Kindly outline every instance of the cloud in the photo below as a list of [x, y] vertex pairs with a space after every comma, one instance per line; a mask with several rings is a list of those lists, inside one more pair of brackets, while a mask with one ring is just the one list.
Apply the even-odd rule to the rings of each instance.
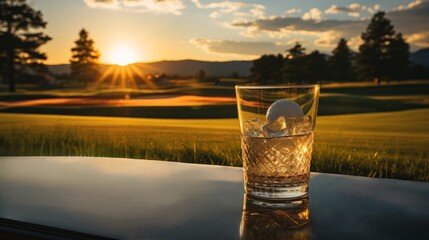
[[335, 5], [333, 5], [330, 7], [326, 10], [325, 9], [325, 14], [336, 14], [340, 12], [340, 8]]
[[118, 7], [119, 5], [118, 0], [84, 0], [84, 1], [87, 5], [88, 6], [92, 8], [108, 8], [113, 9]]
[[362, 9], [366, 9], [366, 6], [364, 6], [358, 3], [353, 3], [348, 6], [344, 7], [340, 7], [336, 5], [333, 5], [331, 6], [327, 9], [325, 11], [326, 14], [337, 14], [341, 12], [348, 12], [346, 13], [353, 12], [358, 12], [362, 10]]
[[360, 18], [360, 13], [356, 12], [352, 12], [348, 13], [349, 16], [358, 18], [359, 16]]
[[253, 30], [260, 33], [265, 32], [286, 32], [299, 31], [314, 32], [319, 33], [333, 30], [341, 32], [346, 32], [352, 29], [363, 29], [368, 24], [364, 21], [338, 20], [331, 20], [333, 19], [317, 21], [312, 19], [306, 20], [301, 18], [293, 17], [271, 17], [271, 18], [252, 20], [254, 21], [245, 21], [232, 23], [232, 27], [249, 28], [253, 28]]
[[213, 2], [204, 4], [199, 0], [192, 0], [196, 7], [203, 9], [213, 9], [209, 16], [213, 18], [218, 18], [223, 17], [227, 15], [230, 15], [234, 17], [239, 17], [243, 18], [248, 17], [257, 18], [261, 17], [265, 15], [265, 6], [260, 4], [249, 3], [241, 2], [229, 2], [231, 1]]
[[353, 3], [351, 4], [350, 4], [348, 8], [349, 8], [349, 10], [354, 12], [362, 10], [365, 6], [360, 5], [362, 4], [357, 3]]
[[301, 9], [293, 8], [286, 11], [287, 14], [293, 14], [300, 13], [302, 10]]
[[407, 5], [408, 8], [412, 8], [421, 4], [423, 2], [421, 0], [417, 0], [413, 2], [412, 2]]
[[202, 49], [208, 53], [220, 55], [234, 55], [250, 59], [254, 59], [254, 58], [264, 54], [276, 54], [285, 50], [286, 46], [279, 43], [267, 42], [258, 42], [242, 41], [220, 40], [205, 39], [199, 38], [189, 39], [189, 42], [197, 47]]
[[392, 10], [394, 11], [401, 11], [413, 8], [423, 3], [423, 1], [421, 0], [416, 0], [406, 5], [400, 5], [397, 7]]
[[427, 29], [429, 29], [429, 1], [425, 1], [418, 4], [412, 4], [412, 7], [405, 10], [397, 11], [392, 11], [387, 13], [387, 18], [391, 20], [392, 24], [395, 26], [395, 30], [404, 34], [405, 35], [411, 35], [415, 33], [427, 32]]
[[411, 44], [416, 46], [425, 48], [429, 47], [429, 31], [425, 32], [416, 33], [412, 34], [406, 37], [407, 42]]
[[[330, 32], [326, 32], [320, 35], [320, 37], [314, 41], [314, 44], [319, 47], [321, 47], [333, 49], [338, 45], [339, 39], [343, 38], [344, 37], [337, 33], [339, 32], [331, 31]], [[347, 44], [349, 48], [355, 51], [358, 51], [359, 46], [363, 44], [363, 41], [360, 34], [348, 38]]]
[[320, 9], [316, 8], [313, 8], [311, 9], [303, 15], [302, 19], [305, 20], [314, 20], [318, 22], [319, 21], [322, 19], [322, 11]]
[[[369, 23], [369, 19], [343, 20], [324, 19], [317, 17], [312, 17], [310, 13], [305, 19], [297, 17], [287, 16], [273, 16], [247, 21], [237, 21], [230, 24], [233, 27], [241, 29], [244, 36], [257, 36], [264, 34], [271, 38], [278, 38], [286, 41], [292, 37], [307, 36], [307, 39], [314, 39], [313, 44], [317, 46], [326, 48], [331, 47], [338, 43], [339, 38], [344, 38], [349, 40], [350, 46], [355, 50], [361, 43], [360, 34], [365, 31]], [[411, 8], [404, 10], [387, 12], [386, 16], [394, 26], [396, 31], [403, 33], [405, 37], [408, 37], [411, 45], [418, 46], [426, 46], [428, 36], [426, 33], [429, 28], [429, 1], [423, 1], [419, 4], [413, 3]], [[358, 4], [350, 4], [347, 9], [347, 13], [351, 13], [353, 17], [358, 17], [359, 12], [354, 11], [363, 10], [368, 11], [368, 7]], [[380, 5], [376, 4], [370, 10], [378, 9]], [[339, 11], [341, 8], [334, 8]]]
[[322, 33], [319, 38], [314, 41], [314, 44], [319, 47], [332, 48], [333, 48], [338, 44], [338, 40], [341, 37], [339, 33], [334, 31], [327, 31], [329, 32]]
[[380, 6], [381, 8], [380, 4], [375, 4], [373, 8], [373, 9], [377, 11], [380, 10]]
[[360, 16], [362, 12], [374, 13], [374, 12], [379, 10], [380, 8], [380, 4], [376, 4], [372, 7], [360, 4], [361, 3], [352, 3], [347, 6], [343, 6], [331, 5], [328, 9], [324, 10], [325, 14], [332, 14], [347, 13], [347, 15], [354, 17], [358, 17]]
[[170, 14], [181, 15], [182, 11], [185, 7], [182, 0], [84, 0], [87, 5], [92, 8], [101, 8], [116, 9], [132, 11], [139, 12], [151, 12], [159, 14], [160, 13], [165, 13]]
[[359, 46], [363, 44], [363, 39], [362, 41], [361, 35], [357, 35], [355, 36], [350, 38], [347, 44], [348, 44], [348, 45], [352, 50], [357, 51], [358, 51]]

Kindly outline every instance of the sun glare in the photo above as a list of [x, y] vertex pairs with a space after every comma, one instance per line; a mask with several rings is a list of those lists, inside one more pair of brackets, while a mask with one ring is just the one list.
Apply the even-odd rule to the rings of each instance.
[[109, 62], [115, 64], [122, 66], [125, 66], [129, 64], [137, 62], [137, 58], [134, 50], [126, 46], [121, 45], [114, 48], [112, 50], [109, 57]]

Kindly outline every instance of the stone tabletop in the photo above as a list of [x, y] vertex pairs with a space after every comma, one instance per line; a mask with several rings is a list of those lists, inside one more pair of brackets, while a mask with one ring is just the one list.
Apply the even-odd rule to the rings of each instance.
[[296, 229], [280, 229], [266, 228], [262, 225], [243, 225], [242, 214], [244, 194], [242, 172], [241, 168], [129, 159], [74, 157], [0, 157], [0, 220], [0, 231], [8, 231], [12, 228], [3, 224], [9, 220], [49, 227], [114, 239], [240, 239], [240, 224], [242, 236], [253, 236], [242, 232], [257, 230], [259, 235], [269, 239], [281, 239], [286, 236], [292, 239], [429, 239], [429, 183], [328, 174], [312, 173], [310, 183], [310, 223], [304, 227]]

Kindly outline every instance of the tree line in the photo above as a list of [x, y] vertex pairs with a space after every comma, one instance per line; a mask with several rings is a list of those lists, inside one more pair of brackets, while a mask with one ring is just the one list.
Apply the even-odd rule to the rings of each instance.
[[[9, 82], [9, 91], [14, 92], [17, 77], [24, 78], [30, 78], [35, 75], [49, 75], [49, 71], [43, 63], [47, 58], [47, 54], [40, 51], [40, 46], [53, 39], [42, 31], [48, 23], [43, 20], [43, 16], [41, 12], [34, 9], [26, 3], [26, 0], [0, 0], [0, 76]], [[70, 60], [72, 77], [83, 82], [99, 74], [97, 67], [97, 63], [100, 56], [99, 52], [94, 47], [94, 41], [90, 39], [87, 30], [83, 29], [79, 32], [79, 37], [72, 49], [72, 56]]]
[[401, 33], [397, 33], [389, 19], [386, 18], [384, 12], [375, 13], [365, 31], [361, 36], [363, 42], [359, 47], [358, 53], [352, 51], [348, 46], [347, 41], [342, 37], [330, 56], [321, 53], [316, 50], [307, 55], [304, 47], [298, 42], [291, 48], [287, 50], [285, 56], [281, 54], [273, 55], [264, 55], [253, 61], [253, 65], [251, 69], [252, 75], [251, 77], [252, 81], [262, 84], [277, 83], [312, 83], [324, 81], [337, 81], [341, 82], [354, 81], [364, 81], [373, 80], [379, 83], [383, 80], [399, 80], [413, 77], [414, 71], [409, 71], [409, 69], [414, 67], [409, 61], [409, 44], [406, 42]]
[[[260, 84], [279, 83], [309, 83], [327, 80], [334, 81], [373, 80], [396, 80], [406, 78], [413, 78], [414, 72], [429, 71], [421, 66], [410, 64], [408, 60], [409, 56], [409, 46], [403, 37], [401, 33], [396, 33], [392, 24], [385, 16], [385, 12], [378, 12], [372, 18], [368, 26], [361, 36], [363, 43], [356, 54], [349, 48], [345, 39], [341, 39], [330, 57], [316, 50], [307, 55], [304, 47], [299, 43], [287, 50], [286, 54], [264, 55], [253, 61], [251, 80]], [[0, 0], [0, 82], [6, 80], [9, 84], [9, 91], [14, 92], [16, 79], [29, 79], [42, 75], [49, 77], [50, 73], [43, 61], [47, 59], [47, 55], [41, 51], [40, 47], [53, 39], [43, 32], [47, 23], [43, 18], [41, 11], [35, 10], [27, 4], [25, 0]], [[71, 78], [85, 85], [99, 76], [98, 63], [101, 54], [94, 48], [94, 41], [86, 30], [82, 28], [71, 52], [70, 66], [71, 70]], [[199, 71], [198, 79], [209, 79], [204, 72]]]

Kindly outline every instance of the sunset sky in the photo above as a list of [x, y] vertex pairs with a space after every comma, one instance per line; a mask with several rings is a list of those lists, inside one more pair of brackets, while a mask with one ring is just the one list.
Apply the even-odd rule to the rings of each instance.
[[396, 30], [403, 33], [411, 45], [412, 51], [429, 46], [429, 1], [391, 0], [375, 1], [337, 0], [315, 1], [306, 0], [246, 1], [173, 0], [29, 0], [32, 7], [43, 12], [44, 18], [48, 23], [46, 33], [54, 38], [42, 48], [48, 55], [48, 64], [68, 63], [71, 54], [70, 49], [77, 38], [80, 29], [85, 28], [96, 43], [96, 47], [101, 53], [101, 62], [112, 63], [123, 52], [129, 60], [144, 62], [162, 60], [192, 59], [218, 61], [230, 60], [255, 59], [261, 54], [280, 53], [289, 48], [297, 41], [301, 42], [308, 52], [316, 49], [329, 54], [342, 36], [346, 38], [355, 50], [360, 43], [360, 37], [373, 13], [379, 10], [386, 11]]

